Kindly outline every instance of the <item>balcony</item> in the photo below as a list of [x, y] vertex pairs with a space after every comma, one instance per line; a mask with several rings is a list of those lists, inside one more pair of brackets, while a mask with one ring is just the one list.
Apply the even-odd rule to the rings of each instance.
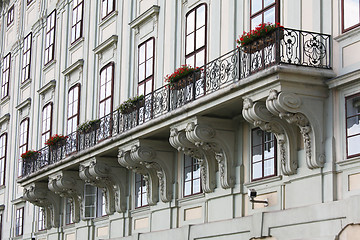
[[[47, 147], [40, 149], [37, 158], [23, 162], [22, 177], [19, 182], [23, 182], [39, 174], [64, 163], [70, 163], [66, 166], [71, 166], [71, 161], [85, 153], [118, 141], [124, 136], [133, 132], [141, 126], [151, 127], [169, 118], [173, 118], [198, 105], [203, 105], [238, 89], [245, 89], [252, 76], [252, 83], [265, 84], [269, 83], [259, 83], [262, 74], [269, 74], [278, 71], [273, 67], [291, 65], [295, 69], [305, 67], [313, 72], [319, 71], [318, 76], [331, 76], [331, 39], [330, 35], [290, 29], [279, 29], [275, 32], [273, 40], [254, 43], [253, 47], [246, 49], [237, 48], [206, 64], [199, 70], [186, 77], [179, 86], [173, 87], [166, 85], [145, 96], [145, 101], [143, 105], [137, 107], [132, 113], [122, 114], [117, 110], [100, 119], [100, 123], [90, 131], [85, 133], [75, 132], [71, 133], [63, 144], [51, 148]], [[241, 104], [235, 111], [234, 115], [241, 113]], [[241, 94], [237, 92], [237, 97], [242, 100]], [[112, 151], [110, 147], [103, 151]], [[227, 93], [220, 92], [226, 88]], [[322, 71], [327, 71], [325, 75]]]

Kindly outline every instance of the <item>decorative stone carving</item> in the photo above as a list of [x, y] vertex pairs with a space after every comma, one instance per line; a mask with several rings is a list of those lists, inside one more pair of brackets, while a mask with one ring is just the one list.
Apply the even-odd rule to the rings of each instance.
[[[213, 191], [215, 184], [215, 168], [214, 164], [218, 165], [221, 186], [226, 189], [234, 186], [235, 182], [235, 165], [234, 152], [235, 134], [231, 121], [221, 119], [198, 117], [183, 122], [177, 126], [172, 127], [170, 139], [169, 140], [172, 146], [179, 150], [185, 151], [184, 153], [200, 159], [202, 180], [206, 182], [203, 185], [207, 192]], [[185, 130], [185, 138], [180, 131]]]
[[282, 173], [285, 175], [291, 175], [296, 173], [297, 165], [298, 167], [296, 148], [297, 144], [295, 128], [288, 125], [285, 121], [278, 118], [274, 116], [266, 109], [266, 105], [262, 102], [258, 102], [254, 103], [251, 99], [245, 97], [243, 104], [243, 109], [242, 113], [245, 120], [257, 127], [258, 127], [265, 131], [274, 133], [275, 137], [276, 136], [278, 148], [278, 157], [280, 161], [281, 165]]
[[43, 182], [36, 182], [24, 187], [24, 191], [23, 196], [25, 200], [31, 202], [31, 203], [44, 209], [45, 225], [46, 229], [50, 229], [52, 227], [60, 227], [60, 218], [59, 214], [60, 204], [60, 197], [55, 194], [48, 189], [47, 183]]
[[176, 128], [170, 128], [170, 136], [169, 141], [172, 146], [179, 151], [185, 152], [183, 153], [197, 159], [200, 165], [200, 172], [201, 176], [202, 190], [207, 193], [213, 192], [216, 186], [216, 161], [212, 155], [205, 151], [201, 148], [199, 148], [194, 144], [187, 139], [185, 130], [180, 131]]
[[116, 158], [110, 158], [94, 157], [81, 164], [79, 168], [80, 172], [79, 173], [80, 178], [86, 182], [91, 184], [99, 188], [102, 188], [105, 196], [105, 201], [106, 213], [109, 215], [114, 213], [115, 211], [120, 212], [124, 212], [127, 207], [126, 199], [127, 193], [127, 170], [119, 165]]
[[83, 209], [82, 202], [84, 190], [84, 183], [79, 177], [78, 171], [61, 171], [49, 176], [48, 188], [56, 194], [60, 195], [60, 197], [65, 197], [70, 199], [71, 206], [72, 210], [72, 220], [76, 223], [80, 221], [80, 216], [83, 216]]
[[154, 205], [158, 200], [159, 190], [160, 188], [160, 197], [163, 202], [170, 202], [173, 196], [174, 172], [174, 163], [173, 159], [174, 155], [169, 146], [164, 142], [149, 140], [136, 140], [119, 149], [119, 158], [118, 160], [121, 165], [138, 173], [143, 175], [148, 188], [148, 201], [150, 205]]
[[287, 121], [288, 123], [297, 125], [299, 128], [303, 138], [306, 155], [306, 160], [308, 167], [312, 169], [315, 168], [323, 167], [325, 161], [323, 129], [324, 122], [323, 109], [323, 100], [319, 99], [310, 99], [307, 101], [306, 97], [297, 95], [292, 93], [282, 92], [278, 92], [277, 90], [271, 89], [268, 97], [266, 101], [266, 107], [271, 113]]

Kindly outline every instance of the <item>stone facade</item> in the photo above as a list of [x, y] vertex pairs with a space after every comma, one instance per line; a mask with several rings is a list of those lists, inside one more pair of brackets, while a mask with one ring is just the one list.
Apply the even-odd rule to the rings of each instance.
[[[237, 47], [236, 40], [244, 31], [249, 31], [258, 13], [251, 10], [259, 0], [131, 0], [125, 1], [93, 0], [9, 0], [1, 1], [0, 32], [0, 63], [2, 76], [0, 110], [0, 195], [1, 239], [71, 240], [76, 239], [149, 239], [193, 240], [198, 239], [334, 240], [357, 239], [360, 231], [360, 139], [360, 82], [360, 37], [358, 23], [348, 27], [346, 12], [349, 0], [292, 0], [260, 1], [264, 9], [274, 9], [274, 16], [285, 28], [276, 30], [271, 41], [257, 44], [262, 48], [248, 51]], [[183, 78], [181, 85], [166, 85], [164, 78], [182, 65], [191, 63], [201, 68]], [[261, 134], [262, 169], [257, 174], [255, 134]], [[117, 108], [128, 99], [145, 94], [128, 113]], [[55, 134], [61, 134], [68, 137], [53, 146], [44, 145], [44, 140]], [[23, 159], [19, 156], [27, 150], [38, 150], [31, 159]], [[258, 192], [254, 200], [248, 197], [249, 188]], [[187, 170], [186, 161], [191, 161], [191, 172]]]

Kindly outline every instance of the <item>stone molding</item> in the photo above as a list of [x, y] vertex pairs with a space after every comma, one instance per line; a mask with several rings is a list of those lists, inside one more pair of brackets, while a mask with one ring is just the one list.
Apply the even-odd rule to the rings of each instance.
[[48, 189], [47, 183], [43, 182], [36, 182], [24, 187], [23, 198], [28, 201], [37, 206], [43, 208], [44, 212], [45, 222], [45, 226], [47, 230], [53, 227], [60, 227], [60, 216], [59, 218], [60, 210], [60, 197], [55, 194]]
[[220, 119], [200, 117], [196, 117], [185, 121], [179, 125], [171, 127], [169, 140], [171, 145], [179, 151], [182, 151], [186, 154], [199, 159], [201, 170], [202, 185], [205, 192], [211, 192], [214, 190], [216, 181], [215, 176], [216, 164], [218, 165], [221, 187], [225, 189], [234, 187], [235, 181], [235, 161], [234, 157], [235, 139], [235, 130], [232, 126], [231, 121]]
[[162, 202], [168, 202], [172, 200], [173, 196], [174, 172], [174, 154], [168, 144], [164, 144], [164, 142], [153, 140], [140, 140], [142, 139], [133, 141], [125, 146], [119, 148], [119, 156], [118, 160], [121, 165], [135, 172], [143, 175], [148, 190], [147, 194], [149, 205], [155, 205], [158, 201], [159, 189], [160, 191], [160, 197]]
[[127, 203], [126, 199], [127, 195], [127, 170], [119, 165], [116, 158], [111, 158], [95, 157], [88, 160], [81, 164], [79, 168], [79, 175], [85, 182], [95, 186], [102, 189], [104, 193], [105, 197], [105, 202], [107, 216], [108, 215], [112, 214], [116, 211], [120, 213], [126, 211], [127, 207]]
[[266, 101], [266, 108], [274, 115], [285, 120], [290, 124], [294, 124], [299, 128], [303, 138], [306, 156], [306, 160], [307, 166], [311, 169], [323, 167], [325, 161], [324, 144], [324, 115], [323, 117], [324, 109], [324, 101], [318, 98], [312, 98], [297, 94], [286, 92], [279, 92], [272, 88]]
[[298, 166], [297, 156], [297, 152], [295, 146], [297, 146], [297, 141], [295, 129], [285, 121], [278, 118], [274, 116], [268, 111], [264, 102], [258, 102], [254, 103], [250, 98], [245, 98], [243, 104], [243, 110], [242, 112], [244, 119], [256, 127], [258, 127], [263, 130], [272, 133], [276, 136], [278, 149], [277, 155], [279, 160], [280, 160], [282, 173], [285, 175], [290, 175], [295, 174]]
[[78, 171], [60, 171], [49, 176], [48, 188], [53, 192], [63, 198], [69, 198], [70, 200], [72, 212], [72, 219], [74, 223], [80, 222], [80, 217], [83, 216], [83, 204], [82, 199], [83, 201], [84, 187], [84, 182], [80, 179]]

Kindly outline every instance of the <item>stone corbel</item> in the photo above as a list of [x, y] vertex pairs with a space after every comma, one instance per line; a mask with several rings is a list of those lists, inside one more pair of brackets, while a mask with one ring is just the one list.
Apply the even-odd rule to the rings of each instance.
[[80, 221], [80, 216], [83, 216], [83, 207], [82, 202], [84, 190], [84, 183], [79, 177], [78, 171], [61, 171], [49, 176], [48, 188], [56, 194], [60, 195], [60, 197], [65, 197], [70, 199], [72, 211], [72, 220], [76, 223]]
[[311, 169], [323, 167], [325, 161], [323, 128], [324, 122], [324, 104], [323, 100], [313, 98], [308, 100], [306, 97], [291, 93], [285, 92], [278, 92], [277, 90], [271, 89], [268, 97], [266, 101], [266, 107], [271, 113], [285, 120], [290, 124], [294, 124], [298, 126], [303, 138], [306, 155], [307, 166]]
[[[206, 122], [199, 121], [195, 122], [189, 122], [187, 125], [185, 130], [187, 139], [198, 147], [200, 148], [215, 159], [218, 165], [220, 181], [222, 188], [232, 188], [235, 183], [235, 167], [234, 150], [235, 136], [234, 129], [231, 131], [227, 130], [217, 129], [211, 126]], [[210, 124], [216, 126], [216, 123], [212, 124], [210, 120]]]
[[137, 146], [130, 147], [128, 146], [124, 148], [119, 148], [118, 161], [120, 165], [136, 173], [143, 175], [144, 179], [147, 189], [147, 197], [148, 203], [150, 206], [154, 205], [159, 201], [158, 196], [159, 194], [158, 189], [159, 185], [158, 183], [156, 171], [155, 170], [151, 168], [147, 168], [143, 165], [134, 161], [131, 157], [131, 152], [137, 150]]
[[294, 127], [292, 127], [284, 121], [274, 116], [266, 109], [266, 105], [262, 102], [258, 102], [254, 103], [251, 99], [245, 97], [243, 104], [243, 109], [242, 113], [245, 120], [257, 127], [265, 131], [274, 133], [277, 140], [278, 150], [277, 154], [280, 160], [281, 164], [282, 173], [285, 175], [290, 175], [295, 174], [298, 165], [297, 158], [297, 154], [295, 146], [297, 146], [297, 141], [295, 132]]
[[200, 168], [201, 180], [202, 186], [202, 190], [207, 193], [213, 192], [216, 186], [216, 159], [214, 159], [213, 155], [205, 151], [201, 148], [198, 148], [195, 144], [191, 142], [186, 138], [186, 134], [185, 130], [179, 131], [176, 127], [170, 128], [170, 136], [169, 141], [172, 146], [179, 151], [183, 152], [183, 153], [199, 160]]
[[52, 227], [60, 227], [60, 218], [59, 214], [60, 206], [60, 197], [55, 194], [48, 189], [47, 183], [41, 182], [35, 182], [23, 188], [24, 189], [23, 198], [28, 201], [35, 205], [44, 209], [45, 225], [46, 229], [50, 229]]
[[80, 178], [86, 182], [91, 184], [99, 188], [102, 188], [105, 195], [105, 201], [106, 211], [107, 215], [113, 214], [115, 211], [120, 212], [126, 211], [127, 205], [126, 201], [127, 191], [127, 170], [118, 165], [117, 159], [111, 158], [94, 157], [81, 164], [79, 170], [80, 170], [79, 174]]

